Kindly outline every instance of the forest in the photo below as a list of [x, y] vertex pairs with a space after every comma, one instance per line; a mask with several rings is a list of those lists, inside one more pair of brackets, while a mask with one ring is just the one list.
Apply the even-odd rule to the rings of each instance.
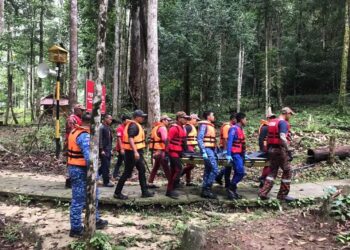
[[[41, 0], [0, 0], [0, 249], [194, 249], [348, 249], [350, 245], [350, 148], [349, 88], [350, 0]], [[261, 136], [264, 125], [267, 133]], [[228, 126], [225, 137], [224, 126]]]

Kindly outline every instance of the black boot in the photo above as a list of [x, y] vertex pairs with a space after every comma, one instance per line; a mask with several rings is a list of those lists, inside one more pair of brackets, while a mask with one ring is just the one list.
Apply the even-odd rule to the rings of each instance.
[[75, 238], [81, 238], [83, 235], [84, 231], [84, 227], [80, 227], [82, 228], [79, 230], [70, 230], [69, 236]]
[[258, 181], [259, 179], [259, 188], [262, 188], [264, 186], [265, 178], [263, 177], [259, 177]]
[[212, 199], [216, 199], [217, 197], [213, 192], [212, 194], [211, 188], [203, 188], [202, 190], [201, 197], [203, 198]]
[[232, 193], [233, 200], [234, 199], [242, 199], [242, 196], [237, 193], [237, 186], [235, 185], [231, 185], [228, 190]]
[[114, 193], [113, 197], [116, 199], [125, 200], [129, 199], [127, 198], [129, 197], [121, 193]]
[[142, 192], [142, 196], [141, 197], [143, 198], [147, 198], [155, 196], [154, 195], [154, 193], [149, 191], [147, 189], [143, 191]]
[[109, 221], [100, 219], [96, 221], [96, 229], [100, 229], [98, 230], [104, 229], [108, 224], [108, 222]]
[[166, 192], [166, 196], [167, 196], [173, 199], [178, 199], [179, 198], [179, 194], [174, 190], [172, 191], [168, 191]]

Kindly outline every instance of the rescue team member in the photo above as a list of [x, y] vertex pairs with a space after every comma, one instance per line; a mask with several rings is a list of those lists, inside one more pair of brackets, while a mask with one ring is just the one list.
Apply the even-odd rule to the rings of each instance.
[[172, 125], [169, 130], [168, 137], [169, 142], [166, 150], [169, 156], [170, 162], [170, 176], [168, 180], [166, 195], [171, 198], [176, 199], [180, 196], [175, 190], [175, 183], [179, 178], [182, 168], [182, 164], [180, 158], [182, 153], [187, 150], [186, 139], [186, 132], [184, 126], [190, 118], [184, 111], [180, 111], [176, 113], [176, 123]]
[[[221, 152], [224, 154], [222, 155], [227, 155], [227, 152], [226, 147], [227, 149], [228, 132], [231, 127], [236, 124], [236, 119], [235, 117], [236, 113], [232, 113], [230, 117], [230, 121], [228, 122], [223, 123], [223, 124], [220, 129], [220, 144], [219, 144]], [[228, 187], [230, 183], [231, 168], [232, 170], [231, 164], [226, 165], [228, 166], [223, 167], [216, 178], [216, 182], [220, 185], [223, 185], [222, 180], [223, 176], [225, 176], [225, 188], [229, 188]]]
[[[86, 186], [87, 170], [89, 166], [90, 158], [89, 151], [90, 153], [90, 125], [91, 115], [85, 113], [82, 117], [82, 125], [75, 128], [70, 134], [68, 138], [68, 168], [72, 186], [72, 198], [70, 210], [70, 220], [71, 228], [69, 236], [73, 237], [79, 237], [83, 235], [83, 229], [81, 218], [83, 209], [86, 202]], [[96, 229], [102, 229], [108, 225], [108, 221], [100, 219], [100, 216], [97, 208], [98, 206], [98, 194], [96, 200]]]
[[116, 130], [117, 139], [116, 142], [116, 148], [115, 148], [118, 155], [117, 160], [113, 173], [113, 177], [114, 179], [118, 178], [119, 174], [119, 170], [124, 160], [125, 151], [124, 150], [122, 147], [122, 142], [123, 134], [125, 127], [127, 123], [131, 118], [129, 116], [123, 115], [122, 114], [121, 121], [122, 119], [122, 124], [119, 125]]
[[203, 158], [205, 165], [202, 188], [201, 197], [205, 198], [214, 199], [216, 198], [216, 196], [211, 189], [214, 182], [218, 173], [218, 166], [215, 153], [216, 143], [216, 134], [215, 127], [213, 123], [215, 120], [214, 113], [210, 111], [205, 111], [203, 114], [204, 121], [199, 122], [199, 130], [197, 139], [199, 148]]
[[112, 116], [108, 114], [104, 116], [104, 118], [99, 130], [99, 156], [101, 161], [101, 165], [98, 172], [99, 176], [103, 175], [102, 176], [103, 182], [103, 186], [106, 187], [114, 187], [114, 186], [110, 181], [110, 168], [112, 152], [112, 143], [113, 139], [111, 127], [110, 126], [112, 122]]
[[160, 117], [160, 121], [155, 123], [152, 129], [151, 134], [151, 139], [149, 145], [149, 149], [152, 150], [152, 156], [154, 160], [154, 164], [148, 180], [148, 188], [157, 188], [159, 187], [153, 184], [156, 175], [160, 166], [162, 166], [165, 176], [169, 181], [170, 172], [169, 168], [168, 161], [165, 155], [165, 150], [168, 143], [168, 131], [167, 129], [171, 120], [173, 120], [166, 115]]
[[[200, 121], [200, 120], [197, 114], [191, 114], [191, 117], [190, 115], [191, 120], [186, 123], [185, 128], [187, 134], [186, 138], [187, 142], [187, 151], [193, 153], [195, 152], [195, 148], [198, 144], [197, 139], [198, 134], [197, 129], [198, 121]], [[185, 168], [183, 170], [181, 176], [186, 175], [186, 186], [194, 186], [196, 185], [191, 182], [191, 173], [193, 169], [194, 169], [196, 165], [194, 164], [187, 163]]]
[[[85, 111], [85, 107], [81, 104], [78, 104], [74, 105], [73, 113], [69, 116], [66, 122], [66, 131], [65, 136], [64, 151], [66, 151], [68, 144], [68, 137], [71, 131], [77, 127], [77, 126], [81, 126], [82, 122], [81, 117], [82, 119], [83, 112]], [[65, 185], [66, 188], [71, 188], [71, 182], [67, 173]]]
[[126, 195], [122, 194], [122, 190], [127, 179], [131, 177], [134, 167], [136, 167], [138, 171], [139, 181], [141, 188], [143, 198], [152, 197], [154, 194], [148, 191], [147, 186], [145, 172], [144, 158], [143, 157], [144, 149], [146, 146], [145, 138], [145, 134], [144, 130], [141, 125], [144, 121], [147, 116], [142, 110], [135, 110], [133, 114], [133, 120], [129, 121], [126, 125], [123, 134], [122, 146], [125, 151], [125, 168], [123, 173], [119, 180], [114, 193], [113, 198], [125, 200], [129, 198]]
[[[261, 154], [258, 156], [263, 157], [267, 157], [267, 142], [268, 128], [268, 124], [271, 119], [275, 119], [276, 117], [276, 115], [271, 113], [267, 115], [267, 121], [265, 120], [261, 120], [260, 122], [260, 126], [258, 132], [258, 136], [259, 150]], [[264, 166], [261, 176], [260, 175], [259, 180], [260, 184], [259, 186], [261, 189], [263, 185], [266, 178], [270, 171], [270, 167], [268, 166]]]
[[266, 178], [264, 185], [259, 191], [259, 197], [264, 200], [268, 199], [268, 194], [273, 187], [274, 181], [277, 176], [279, 168], [281, 168], [283, 172], [279, 191], [277, 195], [278, 199], [287, 201], [292, 201], [295, 199], [287, 195], [290, 191], [291, 175], [291, 168], [289, 163], [292, 159], [290, 144], [291, 140], [290, 127], [289, 121], [291, 117], [294, 113], [288, 106], [282, 109], [281, 116], [277, 119], [273, 119], [269, 122], [268, 127], [268, 135], [267, 139], [268, 151], [268, 157], [270, 160], [270, 167], [271, 171]]
[[231, 163], [234, 169], [234, 174], [230, 184], [227, 190], [227, 195], [229, 200], [235, 199], [239, 199], [243, 197], [237, 193], [237, 187], [238, 183], [242, 180], [245, 175], [245, 171], [244, 164], [246, 147], [245, 136], [243, 128], [246, 126], [247, 122], [246, 115], [243, 113], [237, 113], [236, 118], [237, 124], [230, 128], [228, 134], [229, 134], [227, 144], [227, 154], [226, 158], [229, 163]]

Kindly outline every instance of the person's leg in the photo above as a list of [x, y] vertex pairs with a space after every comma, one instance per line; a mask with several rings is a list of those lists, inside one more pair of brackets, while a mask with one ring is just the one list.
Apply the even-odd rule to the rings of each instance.
[[280, 187], [280, 189], [277, 196], [278, 199], [284, 200], [287, 196], [290, 190], [291, 176], [292, 176], [291, 169], [288, 159], [288, 156], [284, 149], [281, 153], [282, 159], [281, 164], [282, 172], [283, 170], [282, 177]]
[[103, 180], [103, 184], [106, 185], [109, 183], [109, 170], [110, 160], [110, 156], [108, 155], [101, 155], [101, 167], [100, 167]]
[[148, 181], [151, 185], [153, 183], [156, 175], [158, 171], [161, 164], [161, 156], [162, 155], [158, 154], [154, 156], [154, 162], [153, 167], [150, 174]]
[[208, 176], [208, 186], [211, 187], [215, 181], [215, 179], [217, 176], [219, 171], [217, 161], [214, 150], [210, 149], [207, 149], [207, 152], [210, 163], [210, 170]]
[[119, 152], [117, 162], [114, 169], [113, 173], [113, 177], [116, 178], [119, 176], [119, 170], [122, 164], [124, 159], [124, 155]]
[[86, 199], [86, 169], [84, 170], [83, 168], [77, 167], [69, 167], [69, 173], [72, 185], [72, 200], [70, 210], [70, 217], [71, 231], [75, 232], [79, 232], [83, 230], [81, 217], [82, 215], [82, 211], [85, 205]]
[[232, 158], [233, 158], [234, 173], [231, 183], [230, 187], [229, 187], [230, 189], [233, 193], [236, 199], [241, 197], [237, 194], [237, 187], [238, 183], [242, 180], [245, 175], [245, 170], [242, 156], [238, 154], [233, 154]]
[[225, 188], [228, 188], [230, 186], [231, 180], [232, 164], [228, 165], [227, 164], [224, 168], [225, 185]]
[[182, 164], [180, 158], [174, 158], [174, 166], [175, 164], [174, 175], [175, 181], [179, 180], [180, 178], [180, 177], [182, 170]]
[[165, 152], [162, 152], [161, 164], [165, 175], [168, 180], [170, 177], [170, 173], [169, 162], [167, 158], [166, 160], [165, 153]]
[[174, 159], [173, 157], [169, 157], [170, 163], [170, 176], [168, 180], [167, 191], [167, 193], [173, 191], [174, 182], [175, 180], [174, 178], [175, 174], [175, 170]]
[[276, 179], [278, 172], [280, 161], [281, 156], [278, 148], [273, 148], [269, 150], [270, 168], [270, 172], [266, 179], [262, 188], [260, 188], [259, 193], [259, 197], [263, 199], [267, 198], [268, 193], [270, 192], [274, 184], [274, 180]]
[[125, 151], [125, 166], [124, 171], [122, 175], [119, 180], [115, 190], [115, 194], [119, 194], [121, 193], [125, 183], [127, 179], [131, 176], [133, 169], [135, 165], [134, 155], [133, 151]]
[[147, 192], [148, 191], [147, 186], [145, 172], [146, 174], [146, 171], [143, 158], [142, 153], [140, 153], [140, 159], [135, 162], [136, 167], [138, 171], [139, 182], [140, 184], [141, 190], [143, 194]]

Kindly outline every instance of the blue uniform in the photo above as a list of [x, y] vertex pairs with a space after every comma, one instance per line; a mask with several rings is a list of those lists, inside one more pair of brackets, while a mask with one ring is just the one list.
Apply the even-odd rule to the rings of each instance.
[[227, 154], [231, 154], [232, 158], [232, 163], [234, 171], [234, 173], [233, 177], [231, 181], [231, 185], [234, 190], [236, 190], [237, 186], [238, 183], [242, 180], [245, 175], [244, 160], [245, 156], [245, 152], [240, 153], [242, 154], [236, 153], [232, 153], [231, 151], [233, 143], [238, 140], [237, 127], [236, 128], [237, 124], [236, 126], [234, 126], [229, 129], [227, 147]]
[[209, 188], [212, 186], [219, 171], [218, 167], [215, 153], [214, 148], [206, 148], [203, 141], [205, 136], [207, 132], [207, 125], [202, 124], [204, 125], [200, 125], [197, 139], [198, 143], [198, 145], [202, 154], [206, 153], [208, 157], [208, 159], [204, 159], [205, 166], [203, 178], [203, 182], [202, 187], [205, 188]]
[[[85, 207], [86, 201], [86, 187], [87, 169], [89, 165], [90, 159], [90, 154], [89, 156], [90, 148], [90, 135], [87, 133], [83, 133], [78, 136], [76, 141], [82, 152], [87, 165], [86, 167], [68, 166], [69, 174], [71, 179], [72, 189], [72, 198], [70, 210], [70, 218], [71, 230], [76, 231], [80, 231], [82, 228], [82, 221], [81, 217], [83, 208]], [[100, 219], [99, 213], [97, 208], [98, 206], [98, 188], [96, 191], [96, 220]]]

